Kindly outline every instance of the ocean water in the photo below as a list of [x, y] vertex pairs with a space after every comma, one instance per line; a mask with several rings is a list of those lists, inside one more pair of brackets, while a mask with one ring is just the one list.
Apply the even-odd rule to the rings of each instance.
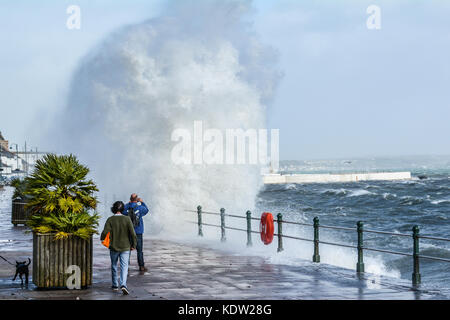
[[[412, 235], [412, 226], [419, 225], [421, 235], [450, 238], [450, 157], [418, 157], [414, 158], [306, 161], [292, 161], [283, 163], [286, 172], [293, 173], [346, 172], [410, 170], [414, 179], [406, 181], [373, 181], [350, 183], [330, 183], [267, 185], [260, 191], [257, 202], [257, 210], [283, 214], [283, 220], [312, 223], [314, 217], [318, 216], [322, 225], [350, 227], [355, 228], [357, 221], [362, 220], [366, 229], [385, 231]], [[409, 280], [413, 271], [412, 257], [365, 251], [366, 271]], [[420, 259], [420, 270], [423, 283], [429, 287], [447, 291], [450, 286], [450, 263]], [[368, 233], [364, 233], [364, 245], [368, 247], [407, 253], [412, 253], [413, 237], [402, 237]], [[321, 244], [321, 261], [327, 263], [347, 268], [356, 268], [356, 249], [347, 249]], [[450, 259], [450, 242], [420, 239], [420, 254]], [[321, 240], [339, 243], [357, 245], [357, 231], [339, 231], [327, 229], [320, 229]], [[312, 239], [312, 227], [304, 227], [284, 224], [284, 233]], [[312, 259], [312, 243], [296, 240], [299, 246], [298, 253], [301, 257]], [[418, 179], [422, 175], [426, 175], [427, 179]]]

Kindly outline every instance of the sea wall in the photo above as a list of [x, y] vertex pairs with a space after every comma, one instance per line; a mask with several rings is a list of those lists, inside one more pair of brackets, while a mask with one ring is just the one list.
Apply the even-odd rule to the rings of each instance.
[[411, 172], [378, 172], [376, 173], [363, 173], [329, 174], [267, 174], [263, 176], [264, 184], [274, 184], [297, 183], [321, 183], [344, 182], [372, 181], [377, 180], [407, 180], [411, 179]]

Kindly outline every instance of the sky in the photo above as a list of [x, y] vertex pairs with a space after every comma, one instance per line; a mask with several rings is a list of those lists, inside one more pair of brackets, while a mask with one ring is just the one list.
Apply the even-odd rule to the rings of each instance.
[[[390, 1], [372, 0], [336, 1], [254, 0], [253, 27], [263, 41], [278, 52], [280, 69], [283, 75], [275, 96], [267, 112], [268, 128], [280, 129], [280, 158], [284, 160], [390, 156], [450, 154], [450, 2], [431, 0]], [[48, 151], [52, 145], [40, 139], [40, 133], [52, 124], [52, 115], [65, 106], [71, 77], [80, 59], [112, 31], [124, 25], [138, 23], [159, 14], [167, 1], [136, 0], [118, 1], [80, 0], [62, 1], [0, 0], [0, 131], [11, 142]], [[69, 15], [66, 11], [70, 5], [78, 5], [81, 10], [81, 29], [70, 30], [65, 26]], [[366, 11], [371, 4], [380, 7], [381, 29], [368, 29], [366, 23], [370, 15]]]

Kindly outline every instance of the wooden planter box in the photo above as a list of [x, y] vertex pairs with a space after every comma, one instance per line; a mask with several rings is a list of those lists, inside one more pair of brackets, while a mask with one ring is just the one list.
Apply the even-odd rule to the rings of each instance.
[[54, 234], [43, 234], [33, 233], [33, 283], [39, 288], [60, 288], [67, 289], [67, 279], [72, 276], [72, 272], [66, 273], [68, 267], [72, 265], [79, 266], [81, 273], [81, 288], [85, 289], [92, 284], [92, 277], [93, 241], [91, 236], [90, 240], [84, 240], [75, 236], [71, 236], [65, 239], [58, 240], [54, 240]]
[[11, 221], [14, 226], [18, 226], [16, 225], [21, 224], [25, 225], [30, 216], [31, 212], [30, 210], [25, 209], [25, 207], [26, 203], [21, 199], [16, 199], [12, 200], [12, 208]]

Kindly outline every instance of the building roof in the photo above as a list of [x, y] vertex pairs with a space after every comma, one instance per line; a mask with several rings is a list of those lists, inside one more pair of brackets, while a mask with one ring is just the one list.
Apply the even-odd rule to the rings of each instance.
[[5, 148], [4, 147], [3, 145], [0, 145], [0, 156], [4, 157], [13, 158], [15, 157], [15, 154], [11, 152]]

